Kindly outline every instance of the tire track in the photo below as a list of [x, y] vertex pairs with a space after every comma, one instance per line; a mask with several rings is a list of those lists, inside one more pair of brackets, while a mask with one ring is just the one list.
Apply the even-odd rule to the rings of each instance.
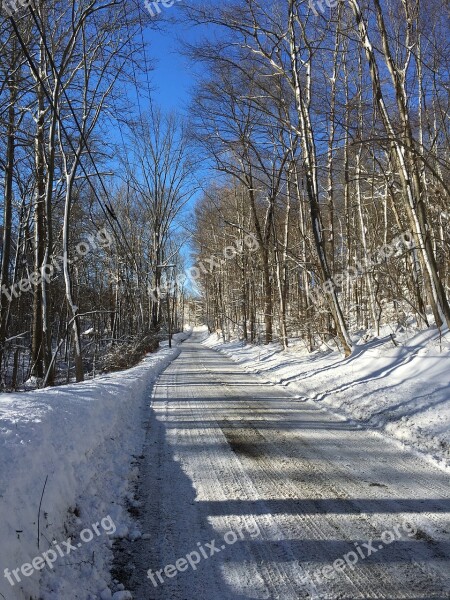
[[[140, 525], [156, 537], [151, 544], [130, 545], [132, 572], [129, 582], [135, 598], [145, 600], [222, 600], [269, 599], [295, 600], [310, 597], [328, 599], [444, 600], [450, 598], [449, 555], [449, 492], [447, 476], [381, 436], [369, 434], [306, 403], [295, 403], [284, 389], [263, 384], [223, 356], [192, 341], [184, 344], [179, 358], [163, 373], [153, 393], [152, 414], [145, 464], [142, 468], [138, 495], [145, 499]], [[405, 537], [333, 578], [312, 584], [302, 577], [332, 563], [346, 553], [398, 524], [405, 517], [417, 519], [425, 527], [415, 539]], [[145, 576], [145, 568], [165, 567], [206, 541], [223, 539], [224, 532], [240, 528], [255, 529], [256, 524], [261, 534], [257, 539], [244, 539], [198, 565], [197, 570], [177, 574], [155, 590]]]

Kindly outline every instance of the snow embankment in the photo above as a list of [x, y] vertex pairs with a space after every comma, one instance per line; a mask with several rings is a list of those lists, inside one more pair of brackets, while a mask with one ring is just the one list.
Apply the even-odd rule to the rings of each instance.
[[360, 425], [386, 433], [408, 446], [428, 455], [444, 467], [450, 467], [450, 337], [448, 333], [441, 338], [435, 329], [419, 332], [397, 331], [394, 336], [396, 347], [387, 327], [380, 337], [366, 343], [362, 340], [357, 340], [353, 355], [346, 360], [337, 352], [323, 350], [308, 354], [303, 347], [293, 345], [288, 351], [283, 351], [279, 345], [257, 346], [245, 345], [241, 342], [221, 343], [215, 333], [203, 343], [223, 352], [250, 372], [257, 373], [272, 383], [287, 386], [299, 401], [310, 400]]
[[147, 356], [137, 367], [81, 383], [24, 394], [5, 394], [0, 397], [0, 440], [2, 467], [0, 490], [1, 519], [0, 524], [0, 593], [6, 600], [80, 598], [112, 598], [107, 573], [112, 554], [111, 549], [113, 538], [137, 535], [130, 529], [132, 521], [124, 505], [130, 482], [130, 464], [135, 453], [140, 451], [144, 438], [145, 408], [149, 406], [151, 386], [157, 377], [179, 352], [176, 346], [188, 334], [175, 335], [175, 346], [172, 350], [166, 346], [154, 354]]

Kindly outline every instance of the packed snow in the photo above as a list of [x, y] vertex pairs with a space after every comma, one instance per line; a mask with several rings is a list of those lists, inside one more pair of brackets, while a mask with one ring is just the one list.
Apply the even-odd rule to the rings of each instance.
[[130, 472], [133, 455], [141, 450], [144, 437], [143, 413], [149, 402], [151, 386], [158, 376], [179, 353], [179, 344], [188, 334], [180, 334], [175, 337], [173, 349], [169, 349], [165, 342], [157, 353], [149, 355], [136, 367], [81, 383], [27, 393], [2, 395], [0, 403], [0, 441], [2, 456], [0, 555], [2, 573], [8, 568], [9, 580], [5, 573], [0, 582], [0, 595], [7, 600], [23, 600], [31, 597], [46, 600], [81, 597], [119, 600], [130, 597], [120, 583], [107, 581], [112, 552], [112, 542], [118, 537], [139, 537], [127, 508], [134, 501], [128, 496], [130, 482], [137, 474], [136, 470]]
[[[290, 390], [267, 383], [203, 344], [195, 333], [182, 347], [180, 355], [164, 372], [153, 389], [147, 441], [142, 454], [140, 477], [135, 487], [135, 496], [141, 503], [135, 515], [145, 536], [133, 543], [123, 539], [115, 549], [116, 564], [124, 583], [135, 600], [308, 600], [338, 600], [377, 599], [444, 600], [450, 594], [449, 543], [449, 499], [448, 474], [378, 433], [359, 428], [308, 402], [294, 402]], [[226, 532], [245, 532], [235, 544], [227, 544]], [[354, 564], [339, 571], [345, 559]]]
[[356, 346], [351, 358], [345, 359], [339, 352], [325, 346], [310, 354], [294, 340], [286, 352], [276, 343], [265, 346], [246, 345], [241, 341], [224, 342], [219, 334], [213, 334], [203, 343], [224, 353], [250, 372], [259, 374], [271, 383], [285, 386], [298, 401], [311, 401], [362, 426], [383, 432], [409, 447], [424, 453], [434, 462], [445, 468], [450, 467], [450, 335], [440, 333], [434, 327], [424, 331], [402, 328], [394, 330], [388, 325], [381, 330], [380, 336], [369, 339], [367, 334], [354, 338]]

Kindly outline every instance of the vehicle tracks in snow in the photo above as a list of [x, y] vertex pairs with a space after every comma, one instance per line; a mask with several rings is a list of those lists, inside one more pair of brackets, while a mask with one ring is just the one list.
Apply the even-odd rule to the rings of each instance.
[[[306, 598], [336, 599], [441, 600], [450, 598], [450, 550], [449, 535], [450, 494], [447, 475], [378, 433], [360, 429], [314, 406], [313, 402], [296, 402], [283, 387], [267, 385], [220, 354], [201, 345], [194, 337], [183, 345], [180, 355], [161, 376], [153, 390], [145, 445], [136, 492], [140, 505], [138, 519], [145, 538], [134, 542], [122, 541], [116, 548], [116, 571], [136, 600], [218, 600], [271, 599], [290, 600]], [[158, 571], [197, 550], [216, 539], [219, 552], [171, 578], [162, 573], [164, 584], [147, 578], [147, 570]], [[358, 557], [358, 563], [328, 579], [317, 571], [370, 542], [374, 539], [372, 556]], [[248, 533], [230, 546], [223, 543], [224, 535], [229, 531]], [[380, 540], [384, 532], [397, 531], [398, 539], [387, 545]], [[401, 528], [406, 519], [418, 532], [413, 538]]]

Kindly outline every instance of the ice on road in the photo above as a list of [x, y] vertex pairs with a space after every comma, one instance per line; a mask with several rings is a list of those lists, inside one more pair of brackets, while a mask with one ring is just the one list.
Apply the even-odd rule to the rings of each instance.
[[260, 382], [219, 353], [203, 346], [195, 335], [183, 347], [180, 355], [162, 375], [153, 390], [137, 491], [140, 508], [135, 512], [144, 537], [134, 542], [123, 542], [117, 553], [116, 571], [137, 600], [207, 600], [332, 598], [341, 599], [450, 599], [450, 494], [447, 474], [381, 435], [351, 425], [308, 403], [296, 400], [283, 389]]

